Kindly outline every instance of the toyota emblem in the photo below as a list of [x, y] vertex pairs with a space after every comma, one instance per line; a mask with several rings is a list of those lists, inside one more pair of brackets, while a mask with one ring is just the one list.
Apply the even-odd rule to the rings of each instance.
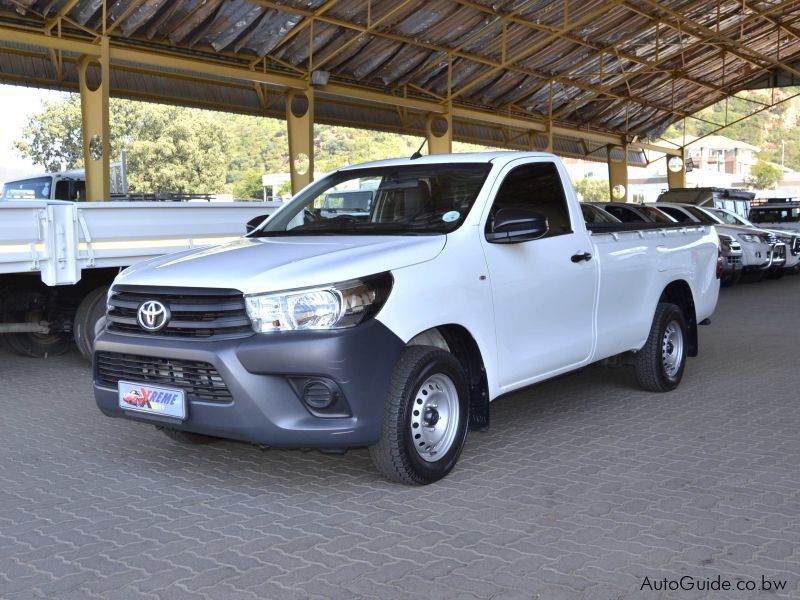
[[170, 313], [166, 305], [158, 301], [151, 300], [143, 303], [139, 306], [137, 313], [137, 321], [140, 326], [147, 331], [154, 332], [159, 331], [165, 327], [169, 321]]

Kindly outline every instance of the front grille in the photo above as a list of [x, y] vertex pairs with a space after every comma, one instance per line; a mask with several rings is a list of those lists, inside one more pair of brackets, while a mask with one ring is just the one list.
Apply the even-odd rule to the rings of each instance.
[[[211, 290], [200, 290], [177, 288], [151, 288], [127, 286], [115, 286], [108, 302], [108, 330], [116, 333], [165, 337], [221, 339], [251, 335], [253, 331], [246, 311], [244, 298], [241, 292], [234, 290], [215, 289]], [[149, 332], [141, 327], [137, 321], [137, 312], [142, 303], [155, 299], [168, 307], [170, 314], [169, 323], [159, 332]]]
[[791, 247], [792, 253], [796, 255], [800, 253], [800, 236], [796, 236], [798, 237], [794, 237], [792, 246]]
[[742, 257], [740, 256], [728, 256], [726, 257], [728, 265], [732, 267], [737, 267], [741, 265], [742, 263]]
[[117, 387], [119, 380], [124, 381], [184, 389], [187, 399], [217, 402], [232, 402], [232, 397], [224, 381], [213, 365], [203, 362], [160, 358], [108, 352], [96, 352], [95, 357], [95, 379], [99, 385], [107, 387]]
[[777, 243], [777, 236], [773, 233], [769, 232], [764, 235], [764, 236], [768, 244], [773, 245]]

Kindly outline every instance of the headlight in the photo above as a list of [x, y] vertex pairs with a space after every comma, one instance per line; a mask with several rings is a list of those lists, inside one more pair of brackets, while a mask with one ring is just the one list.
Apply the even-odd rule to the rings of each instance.
[[245, 297], [247, 312], [254, 330], [259, 333], [282, 331], [340, 329], [354, 326], [378, 311], [385, 301], [391, 288], [392, 280], [388, 273], [376, 276], [313, 288], [275, 293], [253, 295]]

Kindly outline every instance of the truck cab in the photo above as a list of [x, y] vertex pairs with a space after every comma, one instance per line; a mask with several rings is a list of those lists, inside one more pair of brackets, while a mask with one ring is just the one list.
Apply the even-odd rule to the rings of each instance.
[[49, 200], [82, 201], [86, 199], [86, 186], [84, 170], [74, 170], [54, 173], [48, 173], [11, 181], [4, 183], [2, 193], [2, 200]]

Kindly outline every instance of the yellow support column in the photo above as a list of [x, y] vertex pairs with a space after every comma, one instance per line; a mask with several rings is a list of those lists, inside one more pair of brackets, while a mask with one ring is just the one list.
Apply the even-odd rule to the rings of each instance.
[[426, 134], [429, 154], [446, 154], [452, 152], [452, 120], [451, 111], [441, 114], [428, 113], [426, 121]]
[[110, 199], [110, 145], [109, 122], [109, 52], [108, 37], [101, 40], [101, 56], [82, 55], [77, 62], [82, 114], [83, 157], [86, 176], [86, 199], [92, 201], [101, 201]]
[[611, 200], [615, 202], [627, 202], [629, 197], [628, 190], [627, 163], [627, 146], [613, 146], [609, 145], [607, 149], [610, 194]]
[[290, 90], [286, 97], [286, 111], [289, 143], [291, 186], [294, 195], [313, 180], [314, 164], [313, 128], [314, 124], [313, 92], [310, 88], [306, 90]]
[[681, 156], [666, 156], [665, 158], [667, 162], [667, 180], [669, 189], [680, 188], [686, 188], [686, 177], [685, 156], [684, 149], [681, 147]]

